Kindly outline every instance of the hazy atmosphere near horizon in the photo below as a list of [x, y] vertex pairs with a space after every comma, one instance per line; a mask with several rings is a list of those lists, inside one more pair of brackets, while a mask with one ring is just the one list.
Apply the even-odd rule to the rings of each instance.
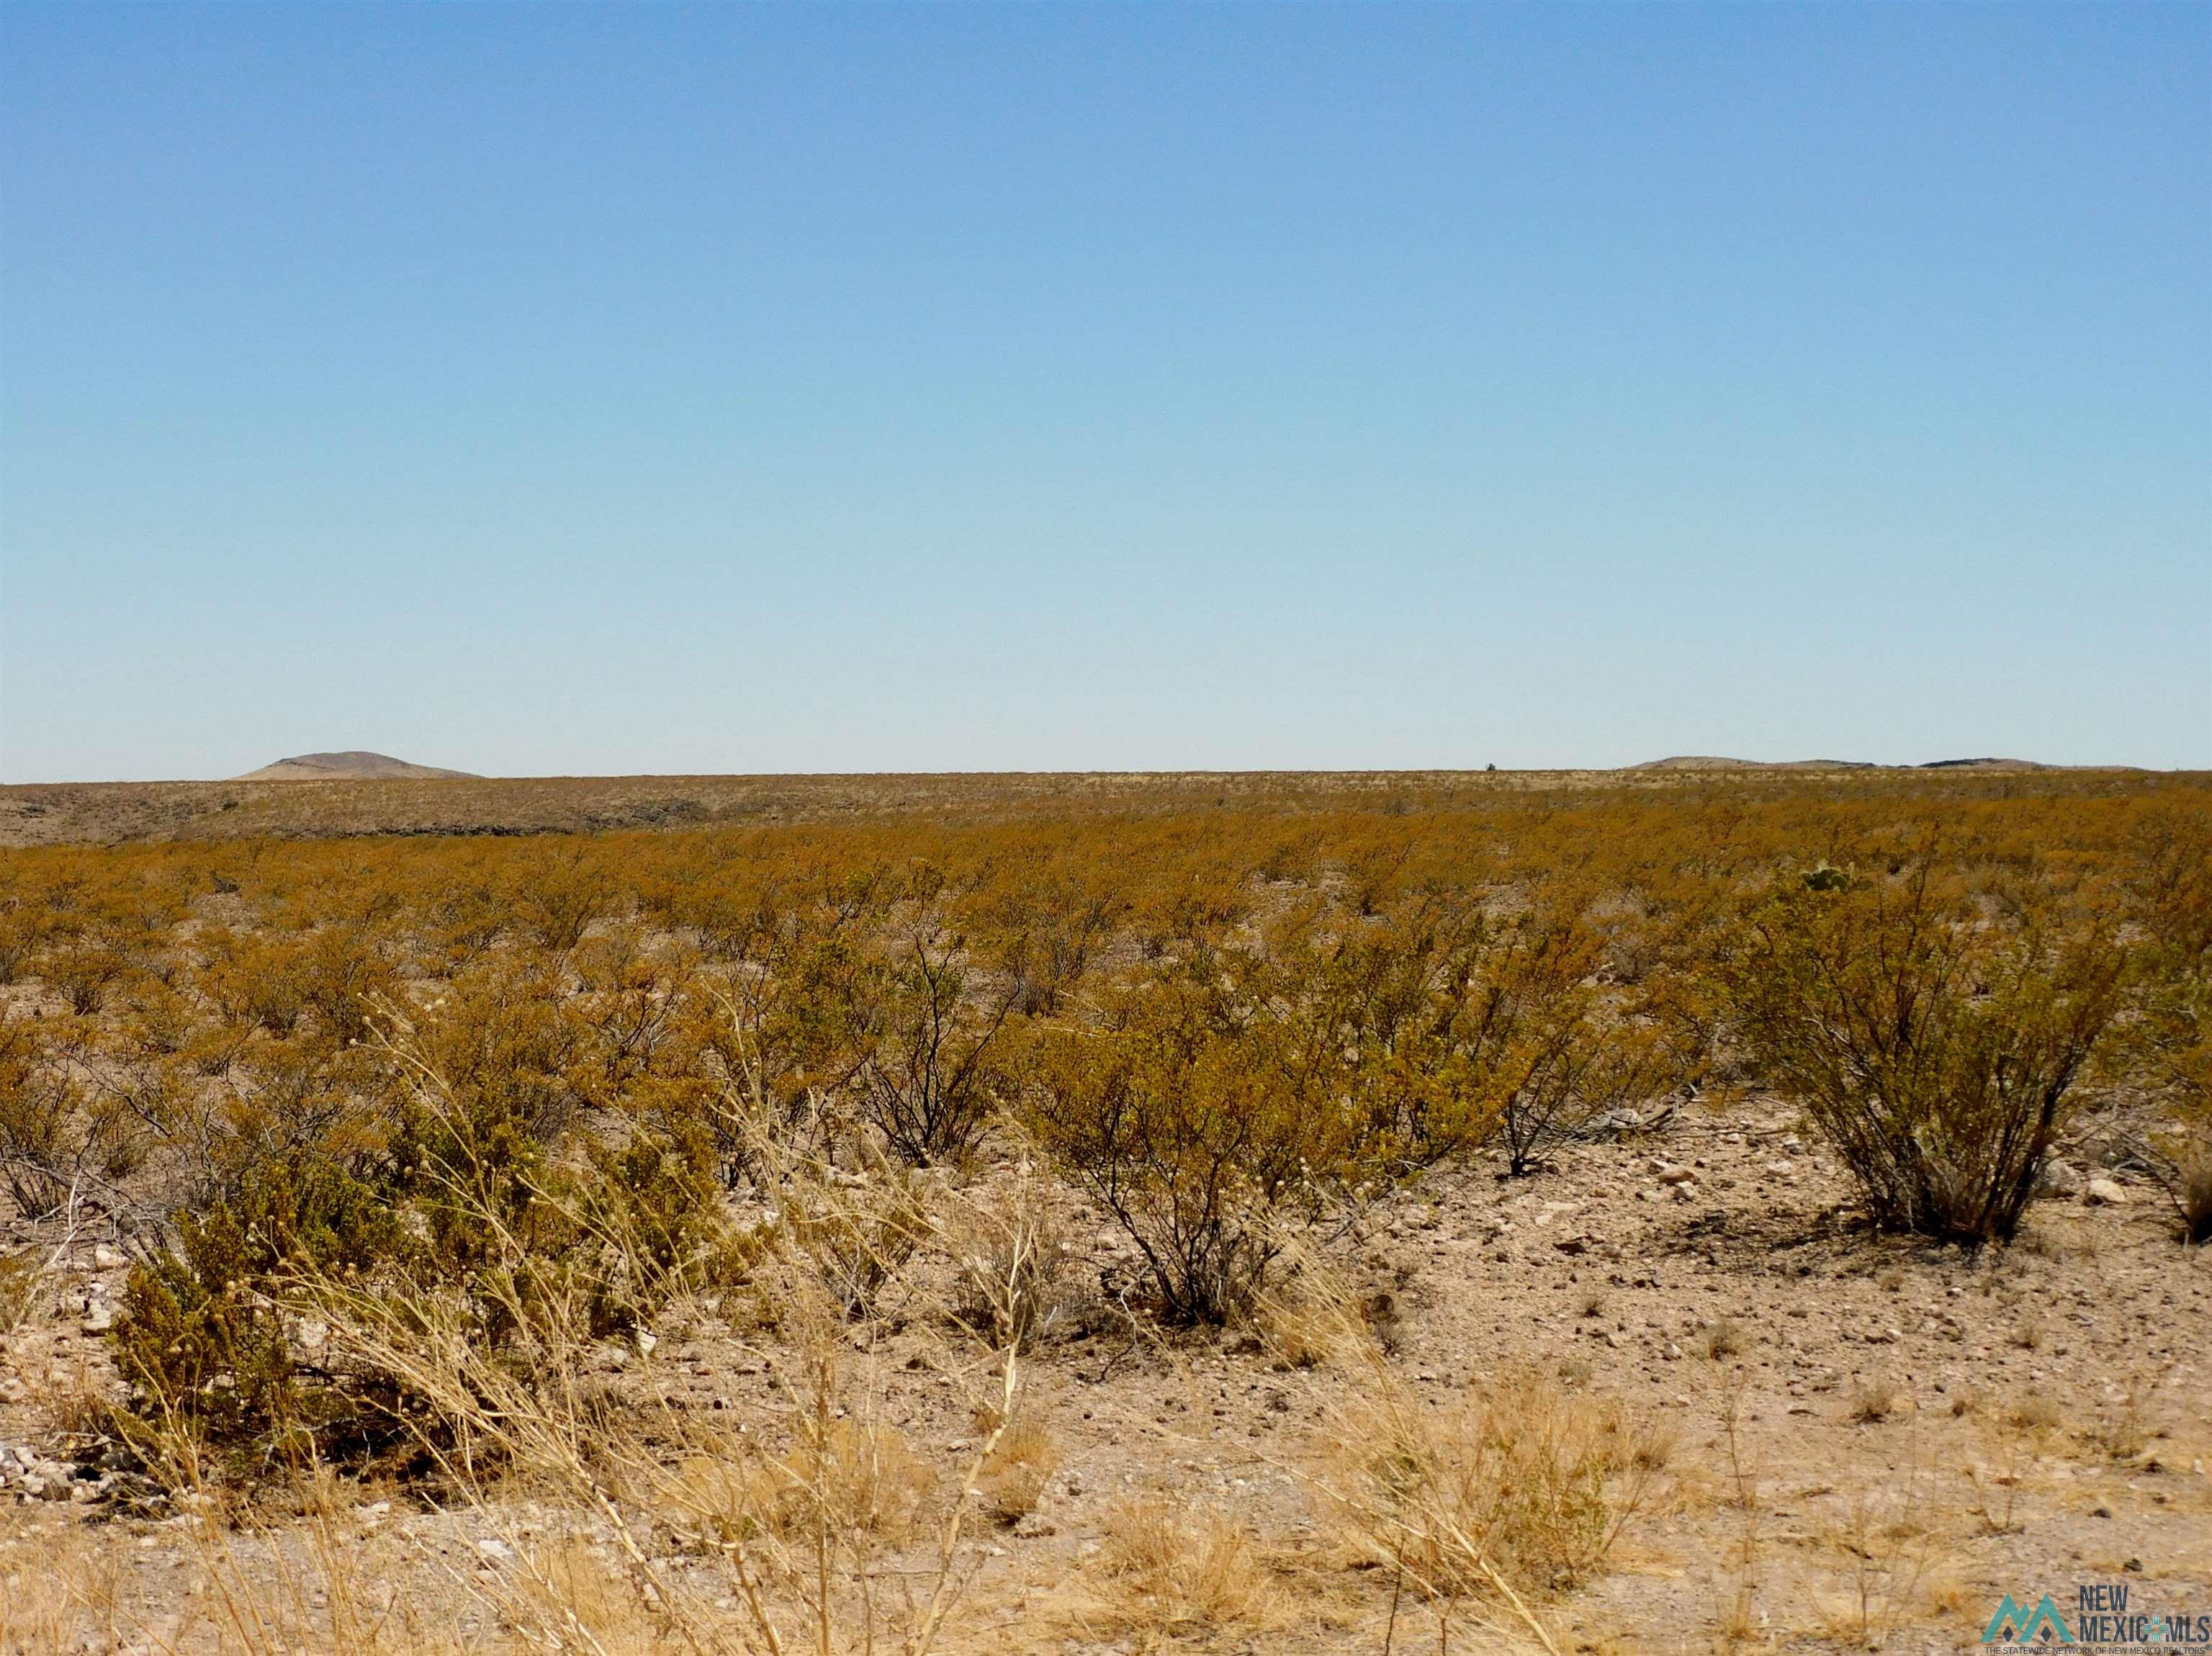
[[2179, 768], [2212, 765], [2212, 21], [2204, 6], [1817, 8], [163, 7], [0, 4], [0, 781], [228, 776], [308, 749], [365, 748], [483, 774], [1616, 765], [1682, 752], [1910, 762], [1977, 755]]

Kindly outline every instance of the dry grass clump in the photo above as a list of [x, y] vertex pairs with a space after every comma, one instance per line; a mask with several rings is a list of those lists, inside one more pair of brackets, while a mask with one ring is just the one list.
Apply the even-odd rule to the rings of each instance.
[[817, 1523], [897, 1546], [910, 1541], [939, 1480], [937, 1471], [896, 1429], [876, 1422], [831, 1417], [817, 1424], [811, 1417], [804, 1421], [796, 1441], [780, 1453], [766, 1452], [748, 1441], [722, 1441], [667, 1472], [654, 1472], [649, 1481], [657, 1501], [694, 1523], [703, 1520], [714, 1536], [725, 1542], [750, 1535], [787, 1543], [803, 1537]]
[[1518, 1374], [1477, 1389], [1449, 1409], [1415, 1410], [1399, 1397], [1384, 1396], [1353, 1406], [1327, 1488], [1341, 1527], [1376, 1562], [1401, 1570], [1434, 1595], [1448, 1597], [1505, 1590], [1548, 1597], [1578, 1586], [1598, 1571], [1653, 1465], [1616, 1406], [1559, 1390], [1534, 1374]]
[[1102, 1587], [1098, 1618], [1120, 1629], [1173, 1634], [1266, 1628], [1283, 1610], [1283, 1598], [1249, 1529], [1213, 1507], [1152, 1494], [1118, 1502], [1106, 1515], [1101, 1548], [1091, 1562], [1091, 1574]]
[[1310, 1482], [1356, 1558], [1390, 1570], [1427, 1598], [1449, 1601], [1471, 1594], [1504, 1598], [1526, 1618], [1522, 1598], [1568, 1592], [1595, 1574], [1673, 1450], [1672, 1438], [1636, 1429], [1618, 1405], [1530, 1371], [1505, 1374], [1441, 1409], [1413, 1397], [1363, 1322], [1357, 1299], [1325, 1269], [1300, 1258], [1294, 1300], [1265, 1306], [1265, 1326], [1346, 1370], [1351, 1385], [1328, 1411], [1322, 1463]]
[[1741, 1354], [1744, 1345], [1744, 1335], [1740, 1326], [1733, 1319], [1722, 1318], [1702, 1331], [1698, 1338], [1698, 1349], [1708, 1361], [1719, 1362]]
[[1898, 1393], [1894, 1384], [1884, 1378], [1863, 1382], [1853, 1390], [1847, 1409], [1846, 1419], [1855, 1424], [1876, 1424], [1888, 1420], [1899, 1405]]
[[[976, 1487], [983, 1509], [1003, 1524], [1013, 1524], [1035, 1511], [1048, 1480], [1061, 1464], [1061, 1454], [1049, 1430], [1031, 1419], [1016, 1422], [998, 1434], [997, 1445], [982, 1464]], [[995, 1429], [997, 1422], [986, 1419], [988, 1426]]]
[[1291, 1265], [1282, 1282], [1253, 1307], [1253, 1325], [1279, 1367], [1305, 1370], [1328, 1365], [1359, 1366], [1386, 1348], [1384, 1340], [1375, 1328], [1370, 1301], [1353, 1295], [1340, 1278], [1299, 1249], [1293, 1249]]
[[601, 1548], [571, 1532], [520, 1547], [514, 1568], [483, 1580], [480, 1590], [490, 1601], [502, 1623], [519, 1635], [516, 1643], [585, 1656], [657, 1656], [660, 1650], [682, 1648], [681, 1640], [659, 1638], [653, 1617], [640, 1603], [634, 1584]]
[[951, 1316], [961, 1326], [994, 1346], [1014, 1345], [1026, 1352], [1080, 1324], [1084, 1307], [1067, 1283], [1068, 1251], [1056, 1209], [1060, 1192], [1020, 1143], [1011, 1176], [994, 1188], [991, 1201], [955, 1200], [937, 1222], [937, 1231], [955, 1266], [951, 1302]]
[[112, 1568], [103, 1568], [82, 1537], [66, 1532], [40, 1535], [32, 1545], [10, 1545], [0, 1557], [0, 1653], [6, 1656], [76, 1649], [89, 1629], [94, 1635], [112, 1630], [115, 1584]]

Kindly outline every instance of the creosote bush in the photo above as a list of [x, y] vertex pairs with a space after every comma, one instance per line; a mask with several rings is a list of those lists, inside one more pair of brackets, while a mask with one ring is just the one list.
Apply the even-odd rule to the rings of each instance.
[[1246, 1302], [1277, 1250], [1286, 1222], [1313, 1219], [1333, 1204], [1369, 1194], [1479, 1137], [1488, 1125], [1476, 1078], [1451, 1046], [1452, 1012], [1460, 992], [1461, 947], [1446, 931], [1414, 924], [1328, 938], [1279, 938], [1273, 949], [1207, 946], [1152, 963], [1122, 983], [1101, 1024], [1049, 1031], [1034, 1050], [1026, 1119], [1039, 1142], [1136, 1243], [1158, 1307], [1174, 1323], [1218, 1322]]
[[156, 1465], [246, 1475], [278, 1465], [369, 1459], [419, 1434], [423, 1398], [411, 1394], [404, 1376], [364, 1365], [331, 1367], [320, 1350], [317, 1295], [329, 1287], [438, 1299], [484, 1349], [522, 1360], [535, 1307], [547, 1301], [574, 1302], [592, 1338], [632, 1330], [684, 1286], [723, 1280], [744, 1267], [744, 1251], [720, 1224], [710, 1160], [640, 1131], [621, 1148], [588, 1144], [567, 1159], [553, 1157], [514, 1113], [530, 1091], [453, 1083], [436, 1065], [437, 1045], [402, 1021], [379, 1034], [383, 1075], [396, 1097], [385, 1135], [348, 1142], [347, 1154], [307, 1153], [253, 1163], [203, 1213], [179, 1216], [176, 1247], [131, 1271], [115, 1333], [119, 1368], [137, 1402], [123, 1432]]
[[2092, 913], [2069, 927], [2052, 924], [2063, 899], [2015, 889], [1982, 896], [1923, 858], [1892, 877], [1870, 877], [1843, 889], [1785, 887], [1747, 915], [1737, 946], [1718, 966], [1732, 986], [1741, 1034], [1776, 1089], [1802, 1107], [1848, 1167], [1875, 1222], [1884, 1228], [1973, 1243], [2011, 1239], [2033, 1194], [2044, 1164], [2121, 1004], [2128, 957], [2103, 920]]

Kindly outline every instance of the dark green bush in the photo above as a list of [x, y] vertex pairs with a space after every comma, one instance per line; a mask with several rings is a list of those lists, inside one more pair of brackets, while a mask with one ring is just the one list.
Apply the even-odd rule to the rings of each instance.
[[223, 1470], [246, 1473], [317, 1450], [333, 1435], [363, 1442], [377, 1437], [371, 1401], [334, 1376], [301, 1368], [286, 1290], [289, 1279], [306, 1271], [359, 1275], [402, 1256], [411, 1240], [384, 1192], [337, 1168], [306, 1162], [270, 1164], [250, 1175], [235, 1193], [201, 1213], [180, 1216], [175, 1248], [134, 1268], [125, 1289], [114, 1338], [118, 1370], [134, 1391], [135, 1418], [148, 1429], [132, 1435], [151, 1448], [182, 1432], [190, 1442], [215, 1452]]

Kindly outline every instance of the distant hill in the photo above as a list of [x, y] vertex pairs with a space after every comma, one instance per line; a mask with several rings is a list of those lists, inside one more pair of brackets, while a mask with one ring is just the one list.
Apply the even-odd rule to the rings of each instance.
[[308, 754], [286, 758], [233, 779], [244, 781], [346, 780], [400, 779], [473, 779], [472, 773], [416, 764], [386, 755], [355, 750]]
[[1753, 769], [1856, 769], [1875, 767], [1870, 761], [1815, 759], [1789, 761], [1763, 761], [1729, 757], [1706, 755], [1676, 755], [1627, 767], [1632, 770], [1690, 771]]
[[[1676, 755], [1626, 767], [1630, 771], [1698, 771], [1856, 769], [1879, 768], [1873, 761], [1814, 759], [1789, 761], [1765, 761], [1714, 755]], [[1995, 757], [1976, 757], [1927, 761], [1909, 768], [1947, 770], [2033, 771], [2054, 768], [2039, 761]]]

